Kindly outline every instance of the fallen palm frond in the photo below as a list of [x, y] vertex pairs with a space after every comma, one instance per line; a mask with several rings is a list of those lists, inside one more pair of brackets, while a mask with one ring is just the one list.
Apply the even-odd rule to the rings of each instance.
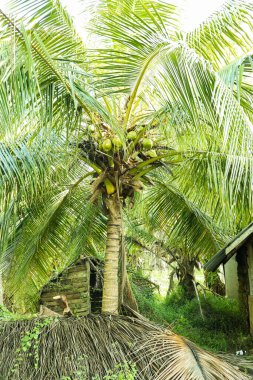
[[246, 356], [239, 354], [240, 355], [232, 354], [222, 354], [218, 355], [221, 360], [224, 360], [232, 364], [242, 371], [244, 371], [251, 376], [252, 379], [253, 377], [253, 363], [252, 356], [250, 355], [244, 355]]
[[55, 319], [41, 318], [19, 321], [1, 322], [0, 327], [0, 380], [58, 380], [62, 379], [83, 380], [102, 379], [109, 370], [113, 370], [120, 363], [134, 363], [137, 370], [136, 380], [220, 380], [246, 380], [248, 377], [242, 373], [238, 373], [238, 369], [197, 347], [189, 341], [147, 321], [128, 317], [96, 316], [90, 316], [79, 318], [63, 318]]

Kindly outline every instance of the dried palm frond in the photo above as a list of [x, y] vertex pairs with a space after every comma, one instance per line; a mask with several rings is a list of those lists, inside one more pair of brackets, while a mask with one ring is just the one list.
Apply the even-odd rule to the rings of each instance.
[[[113, 369], [120, 363], [133, 362], [137, 370], [136, 380], [235, 380], [239, 379], [246, 380], [248, 377], [229, 364], [207, 352], [198, 348], [190, 342], [176, 335], [170, 331], [154, 325], [148, 321], [127, 317], [97, 316], [89, 316], [84, 318], [66, 318], [52, 319], [50, 324], [42, 322], [47, 320], [40, 318], [24, 321], [1, 322], [0, 327], [0, 378], [6, 380], [59, 380], [67, 376], [71, 379], [91, 380], [95, 376], [102, 380], [108, 371]], [[21, 342], [27, 342], [24, 338], [28, 336], [29, 346], [22, 346]], [[37, 331], [34, 339], [32, 334]]]

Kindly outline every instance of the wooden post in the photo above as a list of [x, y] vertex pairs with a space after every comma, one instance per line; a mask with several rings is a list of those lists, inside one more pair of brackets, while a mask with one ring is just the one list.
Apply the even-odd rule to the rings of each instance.
[[239, 300], [244, 313], [246, 322], [249, 328], [250, 328], [249, 317], [249, 305], [250, 285], [249, 280], [248, 259], [248, 249], [247, 245], [243, 245], [243, 246], [239, 248], [236, 258], [236, 260], [238, 264], [238, 269], [239, 291]]
[[249, 318], [250, 332], [252, 336], [253, 334], [253, 254], [252, 239], [247, 245], [247, 250], [248, 256], [247, 260], [248, 264], [248, 270], [249, 288], [248, 305], [249, 311]]
[[248, 299], [249, 311], [249, 319], [250, 329], [250, 333], [253, 337], [253, 295], [249, 295]]

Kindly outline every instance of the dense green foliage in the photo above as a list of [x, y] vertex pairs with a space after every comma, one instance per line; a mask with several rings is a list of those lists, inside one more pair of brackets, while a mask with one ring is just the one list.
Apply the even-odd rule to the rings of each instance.
[[0, 10], [0, 55], [2, 59], [0, 70], [1, 85], [0, 92], [1, 177], [0, 182], [0, 268], [4, 267], [3, 287], [14, 305], [24, 310], [29, 307], [41, 288], [56, 272], [60, 271], [81, 254], [97, 255], [105, 252], [107, 201], [114, 192], [121, 199], [123, 212], [134, 206], [143, 223], [147, 222], [138, 207], [140, 202], [136, 202], [136, 192], [140, 192], [152, 225], [161, 230], [156, 232], [166, 236], [166, 256], [170, 246], [184, 249], [190, 257], [199, 253], [212, 256], [229, 235], [247, 224], [252, 219], [253, 137], [252, 88], [250, 78], [252, 74], [252, 25], [253, 5], [249, 0], [229, 0], [207, 20], [190, 33], [181, 30], [179, 11], [175, 5], [160, 1], [99, 0], [90, 10], [92, 31], [100, 42], [99, 47], [89, 50], [78, 35], [71, 17], [58, 0], [25, 1], [13, 0], [10, 13]]
[[142, 313], [151, 320], [165, 325], [169, 324], [173, 331], [193, 341], [203, 348], [216, 352], [235, 352], [236, 350], [245, 349], [252, 344], [252, 339], [247, 334], [247, 327], [245, 323], [245, 318], [242, 313], [237, 302], [233, 300], [208, 294], [199, 296], [204, 318], [201, 316], [199, 304], [197, 298], [188, 301], [183, 295], [179, 288], [166, 298], [156, 295], [147, 288], [146, 293], [142, 287], [141, 291], [135, 286], [135, 291], [139, 306]]

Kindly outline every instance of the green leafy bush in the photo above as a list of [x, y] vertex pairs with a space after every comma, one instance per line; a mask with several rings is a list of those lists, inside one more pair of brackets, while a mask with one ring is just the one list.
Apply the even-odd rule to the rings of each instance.
[[246, 349], [251, 342], [251, 338], [247, 334], [247, 328], [244, 317], [237, 302], [233, 300], [222, 297], [215, 296], [211, 294], [200, 295], [200, 303], [204, 318], [202, 318], [200, 311], [200, 307], [197, 299], [187, 300], [179, 287], [169, 296], [165, 299], [159, 296], [153, 294], [146, 297], [143, 291], [140, 292], [137, 287], [134, 287], [135, 292], [141, 313], [151, 320], [161, 324], [169, 324], [173, 331], [193, 341], [193, 342], [206, 349], [217, 352], [223, 352], [234, 351], [242, 348]]
[[0, 306], [0, 322], [3, 321], [8, 321], [25, 320], [30, 319], [36, 316], [35, 314], [22, 314], [14, 313], [8, 310], [5, 306], [1, 305]]

